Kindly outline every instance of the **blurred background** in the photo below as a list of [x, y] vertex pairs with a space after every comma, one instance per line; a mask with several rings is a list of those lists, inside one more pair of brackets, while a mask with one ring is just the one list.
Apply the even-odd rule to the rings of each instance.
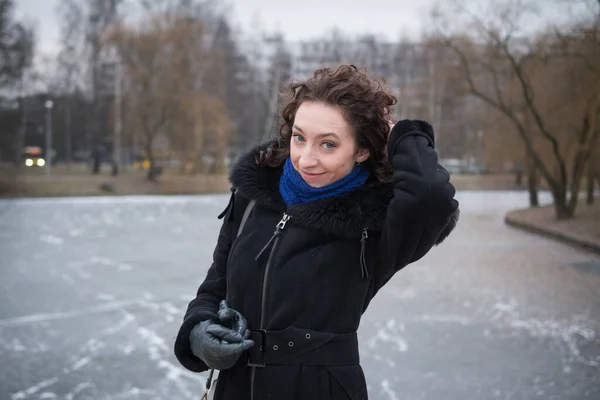
[[[98, 181], [92, 174], [130, 175], [143, 170], [147, 179], [155, 182], [162, 175], [165, 192], [193, 193], [223, 189], [223, 174], [241, 151], [273, 136], [278, 128], [279, 91], [293, 79], [304, 79], [319, 67], [351, 62], [386, 80], [388, 89], [398, 97], [397, 118], [420, 118], [431, 122], [436, 129], [438, 150], [444, 166], [455, 174], [490, 174], [488, 185], [550, 189], [565, 209], [560, 213], [573, 214], [566, 196], [586, 187], [593, 193], [594, 176], [598, 174], [597, 121], [600, 56], [598, 30], [600, 3], [594, 0], [498, 1], [464, 2], [400, 1], [393, 5], [381, 0], [349, 6], [341, 1], [320, 2], [311, 0], [294, 7], [264, 0], [242, 2], [209, 0], [156, 1], [124, 0], [2, 1], [2, 62], [0, 80], [0, 159], [4, 174], [0, 192], [39, 194], [93, 194], [99, 191], [161, 191], [136, 179], [137, 184], [119, 185], [119, 180]], [[11, 184], [5, 178], [37, 173], [57, 174], [57, 178], [26, 178]], [[79, 188], [68, 187], [60, 176], [83, 174]]]
[[451, 172], [463, 216], [456, 233], [438, 249], [391, 281], [364, 317], [361, 354], [373, 399], [600, 399], [600, 203], [600, 0], [348, 1], [201, 0], [0, 0], [0, 198], [0, 357], [0, 399], [197, 399], [204, 380], [181, 369], [171, 354], [172, 342], [185, 308], [209, 266], [219, 224], [215, 217], [227, 203], [227, 170], [243, 151], [276, 135], [281, 91], [289, 81], [307, 78], [318, 67], [352, 63], [383, 79], [397, 99], [396, 118], [426, 119], [434, 126], [440, 162]]

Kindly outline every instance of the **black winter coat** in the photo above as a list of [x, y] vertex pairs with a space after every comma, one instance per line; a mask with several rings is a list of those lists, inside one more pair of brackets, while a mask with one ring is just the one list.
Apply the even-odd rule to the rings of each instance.
[[[219, 234], [212, 264], [194, 299], [190, 303], [175, 343], [175, 353], [182, 366], [199, 373], [208, 367], [190, 351], [189, 332], [200, 321], [215, 318], [220, 300], [227, 298], [231, 307], [239, 311], [247, 318], [250, 330], [284, 331], [283, 337], [262, 342], [263, 336], [257, 331], [253, 350], [260, 352], [261, 344], [271, 361], [266, 366], [248, 367], [249, 356], [243, 356], [233, 368], [220, 372], [216, 395], [217, 400], [367, 399], [366, 381], [358, 360], [358, 348], [355, 337], [361, 317], [374, 296], [393, 275], [407, 265], [421, 258], [452, 231], [458, 220], [458, 203], [447, 171], [439, 166], [431, 126], [419, 121], [402, 121], [395, 126], [390, 135], [388, 155], [395, 172], [391, 183], [382, 183], [372, 180], [356, 190], [340, 195], [303, 204], [286, 206], [278, 190], [282, 169], [256, 165], [255, 153], [269, 144], [260, 146], [241, 158], [232, 170], [230, 180], [235, 190], [226, 210], [227, 214]], [[248, 199], [254, 199], [256, 204], [240, 236], [235, 237]], [[321, 346], [335, 336], [340, 345]], [[321, 348], [306, 355], [305, 347], [312, 341], [310, 349]]]

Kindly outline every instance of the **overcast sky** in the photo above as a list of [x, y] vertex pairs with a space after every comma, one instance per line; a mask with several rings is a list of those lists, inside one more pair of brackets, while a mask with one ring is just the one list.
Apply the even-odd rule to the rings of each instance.
[[[250, 30], [254, 21], [258, 22], [269, 30], [279, 29], [290, 41], [318, 36], [335, 26], [350, 34], [357, 34], [370, 32], [380, 34], [392, 40], [397, 38], [403, 32], [414, 37], [420, 33], [430, 7], [434, 4], [434, 0], [300, 0], [293, 1], [276, 0], [234, 0], [230, 2], [233, 6], [234, 16], [230, 19], [244, 31]], [[38, 49], [48, 56], [58, 51], [59, 26], [56, 14], [56, 5], [61, 0], [16, 0], [17, 15], [35, 23], [38, 37]]]
[[[233, 12], [229, 19], [235, 27], [245, 33], [257, 32], [254, 26], [261, 26], [263, 30], [282, 32], [288, 40], [293, 41], [318, 37], [335, 27], [350, 35], [369, 33], [377, 34], [389, 40], [397, 40], [402, 34], [415, 39], [426, 30], [431, 28], [430, 11], [435, 4], [448, 5], [449, 0], [255, 0], [229, 0], [228, 4], [232, 4]], [[60, 0], [15, 0], [17, 17], [28, 21], [36, 25], [37, 37], [36, 63], [46, 74], [51, 75], [55, 57], [60, 48], [59, 37], [59, 26], [56, 8]], [[572, 18], [574, 8], [582, 10], [585, 16], [597, 12], [597, 0], [517, 0], [536, 4], [536, 11], [517, 24], [522, 32], [559, 20]], [[468, 4], [469, 9], [485, 8], [489, 4], [493, 4], [493, 0], [458, 0], [461, 5]], [[461, 28], [463, 24], [457, 20], [460, 16], [456, 14], [453, 20], [455, 28]], [[493, 14], [488, 10], [477, 13], [489, 17]], [[129, 4], [139, 4], [134, 0], [128, 0]], [[587, 9], [580, 6], [587, 1]], [[165, 0], [153, 0], [159, 2]]]

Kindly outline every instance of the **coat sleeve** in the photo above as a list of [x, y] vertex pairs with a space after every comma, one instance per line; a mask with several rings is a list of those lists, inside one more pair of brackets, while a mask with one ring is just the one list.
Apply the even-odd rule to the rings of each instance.
[[204, 372], [209, 367], [192, 353], [189, 340], [190, 331], [201, 321], [217, 319], [218, 306], [221, 300], [226, 299], [227, 291], [227, 263], [231, 246], [237, 232], [244, 206], [248, 203], [240, 198], [235, 200], [236, 195], [233, 193], [222, 225], [220, 229], [216, 246], [213, 253], [213, 261], [204, 280], [198, 288], [196, 296], [189, 304], [179, 331], [175, 340], [174, 351], [179, 362], [186, 368], [194, 372]]
[[459, 214], [458, 201], [454, 199], [455, 189], [450, 182], [450, 174], [438, 164], [438, 157], [435, 147], [435, 140], [432, 127], [424, 121], [403, 120], [397, 123], [391, 131], [388, 143], [388, 158], [393, 168], [393, 197], [388, 207], [380, 241], [379, 260], [374, 283], [376, 290], [380, 288], [398, 271], [407, 265], [420, 259], [434, 246], [442, 242], [454, 228], [458, 220]]

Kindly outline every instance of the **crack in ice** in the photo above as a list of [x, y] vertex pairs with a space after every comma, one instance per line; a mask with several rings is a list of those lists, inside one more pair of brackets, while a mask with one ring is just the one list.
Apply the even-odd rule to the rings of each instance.
[[15, 393], [11, 395], [11, 400], [18, 400], [25, 399], [43, 389], [53, 385], [58, 381], [58, 377], [52, 377], [52, 378], [42, 381], [28, 388]]

